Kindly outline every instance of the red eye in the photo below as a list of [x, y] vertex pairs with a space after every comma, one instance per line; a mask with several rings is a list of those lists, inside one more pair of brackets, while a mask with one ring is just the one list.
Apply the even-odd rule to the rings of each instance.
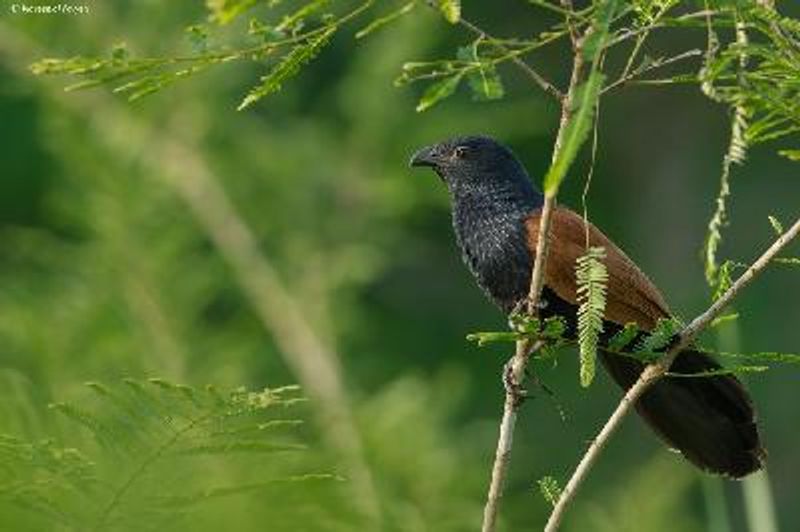
[[453, 152], [454, 156], [458, 158], [462, 158], [466, 157], [469, 151], [469, 149], [465, 146], [457, 146], [454, 150]]

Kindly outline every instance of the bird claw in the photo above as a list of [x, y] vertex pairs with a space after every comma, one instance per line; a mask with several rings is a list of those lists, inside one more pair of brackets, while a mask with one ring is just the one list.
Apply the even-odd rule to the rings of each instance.
[[[516, 406], [521, 405], [524, 400], [528, 397], [528, 391], [523, 387], [522, 383], [518, 382], [514, 374], [513, 363], [513, 358], [504, 364], [502, 380], [506, 394], [512, 397]], [[527, 377], [527, 370], [525, 374]]]

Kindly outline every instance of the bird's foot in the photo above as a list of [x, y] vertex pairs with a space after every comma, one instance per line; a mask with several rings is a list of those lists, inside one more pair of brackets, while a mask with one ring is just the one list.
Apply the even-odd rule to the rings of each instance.
[[527, 390], [523, 387], [522, 383], [518, 381], [514, 373], [513, 358], [504, 364], [502, 380], [506, 394], [512, 398], [516, 406], [520, 406], [528, 396]]

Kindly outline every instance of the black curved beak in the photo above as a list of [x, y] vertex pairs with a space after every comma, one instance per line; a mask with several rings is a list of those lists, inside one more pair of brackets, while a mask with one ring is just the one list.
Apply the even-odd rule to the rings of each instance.
[[438, 162], [434, 146], [428, 146], [420, 149], [414, 153], [409, 162], [409, 166], [414, 167], [422, 167], [426, 166], [431, 167], [435, 167]]

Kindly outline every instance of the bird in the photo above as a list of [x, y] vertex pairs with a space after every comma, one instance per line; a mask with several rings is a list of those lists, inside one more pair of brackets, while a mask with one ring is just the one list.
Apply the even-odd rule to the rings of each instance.
[[[410, 167], [430, 167], [445, 184], [450, 197], [453, 230], [463, 260], [488, 298], [507, 315], [528, 301], [544, 198], [510, 148], [488, 136], [472, 135], [452, 138], [418, 149], [409, 160]], [[678, 354], [670, 368], [670, 374], [717, 373], [690, 378], [666, 376], [651, 386], [637, 401], [636, 411], [665, 443], [703, 471], [738, 479], [763, 468], [767, 457], [759, 432], [753, 403], [743, 384], [732, 374], [720, 372], [722, 366], [709, 355], [691, 346]], [[623, 251], [595, 226], [567, 207], [559, 205], [552, 210], [547, 258], [538, 314], [541, 319], [558, 316], [565, 322], [565, 338], [576, 338], [578, 298], [575, 260], [586, 252], [587, 244], [604, 248], [608, 279], [603, 328], [598, 347], [598, 358], [613, 380], [626, 391], [635, 383], [645, 366], [641, 360], [607, 349], [610, 338], [630, 323], [635, 323], [642, 335], [652, 332], [660, 320], [673, 316], [659, 289]]]

